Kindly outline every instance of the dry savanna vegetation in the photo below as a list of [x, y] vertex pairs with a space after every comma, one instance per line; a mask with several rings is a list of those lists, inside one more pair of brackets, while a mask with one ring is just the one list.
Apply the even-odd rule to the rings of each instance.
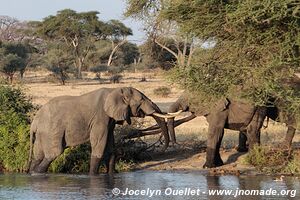
[[[165, 112], [169, 105], [177, 99], [183, 91], [176, 85], [172, 84], [164, 79], [164, 72], [160, 70], [132, 73], [126, 72], [121, 73], [123, 77], [119, 84], [110, 84], [109, 77], [102, 73], [103, 81], [93, 80], [95, 75], [92, 73], [83, 73], [84, 78], [81, 80], [70, 80], [67, 84], [63, 86], [58, 83], [49, 82], [48, 78], [49, 74], [45, 71], [27, 71], [22, 82], [27, 95], [29, 95], [34, 103], [40, 106], [44, 104], [54, 97], [64, 95], [79, 95], [104, 87], [134, 87], [141, 91], [162, 108]], [[159, 140], [159, 136], [150, 136], [139, 138], [136, 142], [137, 148], [133, 150], [132, 155], [126, 155], [131, 158], [126, 161], [121, 161], [118, 165], [120, 170], [141, 169], [174, 169], [184, 169], [197, 170], [201, 169], [205, 159], [205, 152], [208, 124], [205, 117], [198, 117], [177, 127], [176, 128], [176, 135], [180, 145], [169, 148], [165, 154], [161, 154], [159, 150], [162, 144], [158, 142], [152, 148], [146, 149], [150, 152], [146, 154], [138, 151], [139, 148], [148, 147]], [[238, 154], [235, 149], [238, 143], [238, 131], [226, 130], [222, 144], [222, 155], [229, 164], [223, 167], [229, 172], [243, 171], [243, 169], [248, 169], [247, 159], [245, 155]], [[286, 125], [269, 120], [269, 122], [265, 121], [264, 125], [269, 127], [262, 129], [262, 144], [274, 146], [275, 149], [284, 139], [287, 130]], [[155, 123], [150, 117], [143, 119], [139, 119], [137, 123], [143, 127], [149, 127]], [[300, 137], [297, 133], [294, 139], [293, 148], [296, 149], [300, 148]], [[130, 127], [126, 126], [122, 129], [116, 130], [125, 133], [136, 127]], [[164, 95], [156, 91], [166, 90], [165, 87], [171, 91], [168, 95]], [[183, 113], [178, 119], [182, 118], [189, 113]], [[141, 81], [142, 78], [146, 78], [146, 81]], [[236, 155], [236, 158], [231, 157]]]
[[[300, 122], [300, 67], [300, 10], [298, 1], [252, 0], [243, 1], [189, 0], [166, 1], [162, 0], [126, 0], [125, 17], [132, 18], [141, 22], [147, 38], [141, 45], [128, 41], [127, 37], [133, 35], [133, 31], [119, 20], [113, 19], [104, 22], [99, 16], [97, 11], [79, 12], [69, 9], [60, 10], [54, 15], [47, 16], [40, 21], [29, 21], [23, 22], [8, 16], [0, 16], [0, 70], [2, 78], [0, 86], [1, 92], [0, 120], [1, 124], [0, 157], [0, 167], [7, 171], [25, 171], [26, 167], [25, 153], [29, 147], [28, 142], [30, 120], [38, 108], [54, 97], [62, 95], [80, 95], [102, 87], [131, 86], [141, 91], [166, 111], [169, 105], [177, 99], [184, 90], [188, 93], [193, 105], [213, 106], [218, 99], [230, 97], [252, 103], [258, 106], [276, 107], [283, 113], [279, 120], [283, 122], [293, 118], [296, 122]], [[163, 143], [157, 135], [130, 140], [121, 140], [121, 148], [118, 165], [118, 169], [200, 169], [205, 159], [206, 134], [208, 125], [204, 117], [198, 117], [193, 120], [177, 127], [176, 132], [179, 144], [172, 147], [162, 154], [159, 150]], [[238, 139], [237, 132], [226, 130], [222, 145], [222, 156], [226, 165], [219, 171], [212, 171], [212, 174], [230, 172], [237, 174], [243, 169], [249, 170], [249, 164], [264, 173], [299, 173], [299, 133], [295, 135], [292, 151], [285, 149], [280, 143], [285, 136], [287, 128], [282, 124], [271, 121], [262, 129], [261, 143], [269, 147], [258, 147], [249, 154], [236, 153], [235, 149]], [[85, 144], [75, 148], [68, 148], [50, 167], [51, 172], [86, 172], [88, 168], [89, 146]], [[138, 127], [147, 127], [155, 123], [150, 119], [134, 121], [133, 126], [116, 127], [116, 135], [129, 133]], [[12, 87], [8, 84], [16, 84], [22, 88]], [[300, 123], [296, 123], [298, 130]], [[11, 159], [12, 155], [17, 159]]]

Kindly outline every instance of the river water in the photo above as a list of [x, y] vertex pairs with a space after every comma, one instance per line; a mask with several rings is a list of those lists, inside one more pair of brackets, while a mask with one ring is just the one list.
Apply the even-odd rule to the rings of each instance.
[[216, 200], [220, 199], [240, 199], [244, 200], [269, 199], [300, 199], [300, 180], [295, 177], [284, 177], [282, 181], [275, 181], [274, 177], [266, 176], [209, 176], [200, 172], [193, 172], [147, 171], [138, 171], [134, 172], [120, 173], [113, 176], [102, 174], [92, 177], [85, 175], [53, 174], [37, 175], [32, 176], [25, 174], [4, 174], [0, 175], [0, 199], [67, 199], [164, 199], [212, 199]]

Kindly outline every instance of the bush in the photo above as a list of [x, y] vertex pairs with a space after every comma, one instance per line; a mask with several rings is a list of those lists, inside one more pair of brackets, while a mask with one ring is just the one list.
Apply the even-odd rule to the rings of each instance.
[[155, 89], [154, 88], [154, 92], [153, 90], [154, 94], [162, 97], [168, 97], [169, 94], [170, 96], [171, 90], [171, 89], [167, 87], [163, 86], [162, 86], [160, 87], [159, 87]]
[[28, 158], [29, 146], [29, 133], [30, 115], [34, 109], [34, 107], [29, 99], [25, 95], [20, 88], [16, 88], [8, 86], [1, 85], [0, 88], [0, 148], [0, 164], [4, 169], [6, 171], [14, 171], [21, 172], [26, 170], [26, 166]]
[[100, 72], [108, 71], [108, 66], [106, 65], [97, 65], [99, 66], [94, 66], [89, 69], [89, 71], [93, 72], [95, 73], [97, 78], [100, 80], [101, 78], [100, 74], [102, 73]]
[[123, 77], [123, 76], [119, 74], [114, 74], [116, 75], [112, 75], [110, 78], [110, 82], [113, 83], [120, 83], [120, 81]]
[[70, 147], [64, 150], [63, 154], [62, 154], [52, 162], [49, 168], [49, 171], [52, 172], [66, 173], [67, 172], [75, 173], [84, 172], [88, 172], [89, 170], [89, 165], [90, 155], [91, 149], [90, 144], [84, 144], [74, 147]]
[[246, 158], [246, 162], [256, 167], [259, 171], [267, 173], [287, 173], [292, 174], [299, 173], [300, 171], [300, 166], [298, 161], [299, 157], [300, 156], [294, 153], [289, 149], [277, 148], [276, 148], [268, 146], [255, 146], [249, 153]]

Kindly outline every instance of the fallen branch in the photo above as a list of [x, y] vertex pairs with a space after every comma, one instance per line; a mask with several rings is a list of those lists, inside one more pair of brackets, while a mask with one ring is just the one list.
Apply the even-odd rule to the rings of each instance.
[[[136, 138], [149, 135], [153, 135], [161, 133], [162, 131], [159, 126], [160, 125], [155, 125], [148, 128], [140, 130], [134, 130], [127, 135], [122, 138], [125, 139], [129, 139]], [[192, 115], [189, 116], [185, 118], [178, 120], [174, 121], [174, 127], [176, 127], [195, 118], [196, 116], [192, 114]]]

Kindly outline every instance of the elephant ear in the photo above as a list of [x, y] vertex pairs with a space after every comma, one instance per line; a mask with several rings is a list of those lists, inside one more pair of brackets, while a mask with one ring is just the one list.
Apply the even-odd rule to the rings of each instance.
[[228, 108], [229, 103], [230, 103], [228, 99], [226, 98], [224, 99], [223, 99], [217, 102], [216, 106], [214, 110], [220, 112], [221, 112]]
[[112, 118], [117, 121], [122, 121], [126, 120], [128, 124], [131, 124], [130, 113], [130, 108], [128, 103], [130, 98], [130, 89], [128, 88], [117, 88], [107, 95], [105, 101], [104, 106], [104, 110], [108, 116]]

